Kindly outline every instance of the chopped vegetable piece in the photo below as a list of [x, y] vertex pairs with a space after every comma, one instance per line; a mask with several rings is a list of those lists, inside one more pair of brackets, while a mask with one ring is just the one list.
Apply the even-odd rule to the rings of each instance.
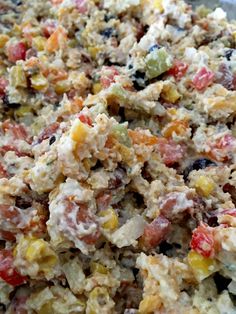
[[217, 264], [215, 260], [210, 258], [207, 258], [198, 253], [194, 251], [190, 251], [188, 254], [188, 262], [192, 269], [194, 274], [195, 275], [197, 280], [201, 281], [209, 276], [218, 270]]
[[43, 37], [41, 36], [37, 36], [33, 38], [32, 41], [32, 46], [39, 51], [43, 51], [45, 49], [46, 43], [46, 39]]
[[92, 126], [92, 122], [93, 123], [91, 118], [87, 115], [82, 113], [79, 113], [78, 117], [80, 121], [90, 126]]
[[71, 130], [71, 138], [78, 143], [82, 144], [83, 143], [84, 143], [88, 135], [89, 129], [88, 125], [84, 123], [82, 123], [78, 118], [73, 124]]
[[107, 274], [108, 272], [107, 268], [101, 264], [96, 262], [92, 262], [90, 267], [91, 271], [92, 272], [94, 273]]
[[112, 135], [114, 135], [117, 140], [122, 144], [128, 147], [131, 147], [131, 142], [129, 136], [128, 131], [126, 126], [122, 124], [118, 124], [112, 127]]
[[168, 72], [168, 74], [174, 76], [177, 81], [181, 80], [182, 77], [186, 74], [188, 67], [189, 66], [185, 63], [179, 60], [175, 59], [173, 63], [173, 65]]
[[50, 52], [54, 52], [60, 49], [64, 48], [67, 40], [67, 37], [65, 29], [61, 26], [59, 26], [50, 36], [47, 41], [46, 46], [47, 50]]
[[141, 239], [141, 241], [144, 245], [145, 247], [149, 248], [153, 248], [160, 244], [165, 239], [168, 234], [170, 230], [170, 221], [166, 218], [161, 215], [156, 218], [149, 224], [145, 227], [143, 235]]
[[25, 60], [26, 56], [26, 50], [27, 50], [26, 46], [24, 42], [18, 42], [14, 44], [10, 44], [7, 48], [7, 52], [8, 58], [9, 61], [14, 63], [19, 60]]
[[194, 77], [192, 82], [194, 87], [199, 91], [201, 91], [205, 89], [212, 84], [214, 79], [215, 75], [212, 71], [209, 70], [205, 67], [204, 67], [200, 69]]
[[4, 34], [0, 34], [0, 49], [4, 47], [8, 41], [9, 40], [9, 36], [8, 36]]
[[32, 76], [30, 80], [31, 80], [31, 86], [36, 90], [41, 91], [46, 90], [48, 86], [48, 82], [46, 78], [40, 73], [38, 74], [36, 74]]
[[186, 121], [174, 121], [167, 124], [162, 133], [165, 138], [171, 138], [175, 133], [178, 136], [183, 136], [185, 135], [188, 128], [188, 122]]
[[100, 81], [103, 88], [108, 88], [111, 84], [115, 82], [115, 77], [120, 74], [119, 73], [114, 66], [110, 66], [112, 67], [103, 67], [101, 71], [101, 77]]
[[215, 240], [214, 242], [213, 232], [212, 228], [205, 225], [200, 225], [193, 231], [191, 243], [191, 248], [198, 253], [207, 258], [210, 257], [214, 257], [215, 251]]
[[168, 166], [170, 166], [182, 160], [184, 156], [186, 150], [184, 146], [180, 144], [175, 143], [172, 139], [168, 140], [164, 138], [159, 138], [158, 141], [157, 146], [157, 150], [160, 154], [163, 159], [164, 163]]
[[145, 59], [146, 69], [146, 74], [149, 79], [151, 79], [157, 77], [165, 72], [171, 68], [172, 64], [172, 59], [164, 47], [163, 48], [154, 50], [147, 55]]
[[195, 182], [195, 187], [197, 191], [197, 192], [206, 197], [207, 197], [212, 193], [215, 188], [215, 185], [213, 180], [212, 179], [205, 176], [199, 176]]
[[12, 84], [15, 87], [21, 87], [26, 88], [27, 86], [27, 79], [24, 71], [22, 66], [21, 65], [17, 65], [11, 68], [10, 76]]
[[20, 275], [13, 265], [14, 258], [11, 250], [3, 249], [1, 250], [0, 251], [0, 278], [2, 279], [10, 285], [14, 286], [18, 286], [23, 284], [26, 283], [27, 279], [27, 277]]
[[144, 314], [151, 314], [156, 312], [161, 306], [162, 302], [160, 297], [156, 295], [149, 295], [145, 297], [144, 298], [140, 303], [139, 306], [139, 312], [137, 313]]
[[137, 144], [139, 145], [143, 144], [148, 146], [150, 145], [154, 145], [158, 143], [158, 139], [157, 137], [150, 134], [150, 135], [143, 132], [142, 132], [135, 130], [128, 130], [128, 133], [133, 143], [133, 144]]
[[173, 84], [167, 84], [169, 85], [164, 85], [161, 93], [161, 97], [166, 101], [171, 103], [175, 103], [181, 96], [181, 95], [178, 91], [175, 85]]
[[109, 208], [109, 209], [102, 211], [99, 214], [100, 217], [104, 217], [108, 219], [103, 223], [102, 222], [102, 227], [107, 230], [113, 230], [117, 228], [119, 223], [117, 214], [116, 213], [113, 208]]
[[153, 4], [154, 8], [158, 9], [160, 13], [163, 13], [164, 11], [163, 4], [163, 0], [153, 0]]

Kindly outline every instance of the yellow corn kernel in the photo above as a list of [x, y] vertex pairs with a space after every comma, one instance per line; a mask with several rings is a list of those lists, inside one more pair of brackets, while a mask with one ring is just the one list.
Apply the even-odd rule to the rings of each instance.
[[100, 83], [94, 83], [92, 87], [92, 90], [93, 94], [98, 94], [102, 89], [102, 87]]
[[90, 46], [89, 48], [88, 46], [88, 51], [92, 58], [95, 59], [96, 59], [96, 57], [100, 49], [98, 48], [100, 47], [94, 47]]
[[50, 314], [48, 313], [52, 314], [54, 313], [54, 312], [52, 304], [52, 301], [50, 301], [46, 303], [40, 308], [40, 310], [36, 313], [41, 314]]
[[236, 43], [236, 31], [232, 33], [233, 38]]
[[197, 192], [203, 196], [208, 197], [213, 191], [215, 187], [214, 181], [212, 179], [205, 176], [199, 176], [195, 182], [195, 187]]
[[3, 48], [8, 41], [9, 40], [9, 36], [8, 36], [4, 34], [0, 34], [0, 48]]
[[19, 36], [22, 32], [22, 29], [20, 25], [16, 24], [14, 24], [11, 30], [11, 36], [16, 36], [16, 38], [18, 34]]
[[169, 113], [172, 117], [173, 116], [177, 114], [177, 112], [176, 108], [170, 108], [168, 110], [167, 108], [168, 115]]
[[27, 87], [27, 81], [25, 73], [21, 65], [16, 65], [11, 68], [10, 76], [12, 85], [15, 87]]
[[78, 44], [78, 41], [75, 39], [70, 39], [68, 42], [68, 46], [71, 48], [75, 48]]
[[113, 208], [110, 208], [106, 210], [100, 212], [99, 216], [102, 217], [107, 217], [108, 219], [107, 221], [102, 224], [102, 226], [104, 229], [113, 230], [117, 228], [119, 223], [117, 214], [116, 213]]
[[26, 105], [27, 106], [22, 106], [16, 110], [15, 111], [15, 115], [19, 117], [22, 117], [28, 114], [32, 111], [32, 108], [31, 107]]
[[84, 143], [85, 140], [88, 135], [89, 128], [86, 124], [82, 123], [78, 118], [73, 124], [71, 128], [71, 136], [72, 140], [76, 141], [78, 143]]
[[[104, 287], [96, 287], [90, 292], [89, 297], [87, 302], [86, 313], [87, 314], [95, 314], [100, 312], [103, 313], [103, 309], [110, 306], [109, 305], [114, 302], [112, 302], [107, 289]], [[110, 313], [112, 311], [107, 311], [108, 314], [108, 312]]]
[[39, 91], [46, 90], [48, 86], [48, 80], [40, 73], [38, 74], [36, 74], [32, 76], [30, 80], [31, 80], [31, 85], [34, 89]]
[[54, 88], [57, 94], [61, 94], [65, 93], [70, 90], [71, 86], [70, 82], [67, 80], [60, 80], [62, 81], [58, 81], [55, 85]]
[[154, 295], [149, 295], [151, 296], [147, 296], [140, 302], [139, 307], [139, 313], [142, 314], [146, 314], [153, 313], [159, 309], [161, 305], [161, 301], [159, 297]]
[[46, 43], [47, 42], [46, 38], [45, 38], [41, 36], [37, 36], [33, 38], [32, 41], [32, 46], [38, 50], [39, 51], [43, 51], [45, 49]]
[[187, 256], [188, 262], [189, 264], [192, 269], [196, 279], [200, 281], [206, 278], [218, 270], [217, 263], [214, 259], [204, 257], [200, 254], [192, 250], [188, 254], [188, 258]]
[[154, 8], [158, 9], [160, 13], [163, 13], [164, 11], [163, 5], [163, 1], [161, 0], [153, 0], [153, 4]]
[[164, 86], [162, 91], [161, 93], [161, 97], [166, 101], [171, 103], [175, 103], [181, 96], [179, 92], [177, 90], [175, 86], [176, 85], [169, 84], [171, 85], [166, 85]]
[[108, 272], [107, 268], [101, 264], [96, 262], [92, 262], [90, 268], [92, 273], [96, 273], [107, 274]]
[[48, 271], [51, 268], [57, 264], [57, 257], [53, 250], [50, 248], [48, 243], [42, 239], [31, 239], [29, 242], [28, 246], [25, 253], [25, 259], [29, 262], [35, 262], [39, 264], [40, 270], [44, 271]]

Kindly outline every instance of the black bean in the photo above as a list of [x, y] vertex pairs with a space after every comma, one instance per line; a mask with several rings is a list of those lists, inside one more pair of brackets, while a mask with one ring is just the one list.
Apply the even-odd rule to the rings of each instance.
[[18, 5], [16, 6], [22, 5], [22, 1], [18, 0], [11, 0], [13, 4]]
[[21, 105], [20, 103], [10, 102], [9, 101], [8, 96], [4, 96], [3, 98], [3, 102], [4, 106], [8, 107], [9, 108], [15, 109], [20, 107]]
[[235, 50], [236, 49], [229, 49], [225, 52], [225, 56], [228, 61], [232, 60], [231, 59], [231, 57], [233, 53]]
[[109, 38], [116, 35], [115, 33], [116, 33], [114, 29], [110, 27], [109, 28], [105, 28], [104, 30], [99, 33], [106, 38]]
[[148, 51], [151, 52], [155, 50], [155, 49], [159, 49], [162, 47], [160, 45], [156, 44], [154, 44], [154, 45], [150, 47]]
[[52, 136], [49, 141], [49, 145], [51, 145], [56, 141], [56, 137], [54, 136]]
[[184, 180], [186, 181], [190, 172], [194, 170], [196, 170], [205, 169], [206, 167], [213, 166], [217, 166], [217, 164], [213, 161], [205, 158], [201, 158], [196, 160], [193, 163], [185, 169], [183, 173]]
[[133, 82], [134, 88], [137, 90], [141, 90], [145, 88], [146, 87], [145, 74], [145, 73], [138, 70], [132, 75], [132, 77], [131, 78]]

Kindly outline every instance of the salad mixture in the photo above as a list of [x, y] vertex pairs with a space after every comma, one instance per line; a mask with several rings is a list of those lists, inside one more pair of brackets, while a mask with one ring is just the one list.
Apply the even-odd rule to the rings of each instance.
[[0, 312], [10, 314], [73, 314], [77, 313], [172, 314], [232, 314], [236, 312], [236, 23], [227, 21], [226, 13], [220, 8], [211, 11], [202, 5], [193, 11], [191, 6], [179, 0], [0, 0]]

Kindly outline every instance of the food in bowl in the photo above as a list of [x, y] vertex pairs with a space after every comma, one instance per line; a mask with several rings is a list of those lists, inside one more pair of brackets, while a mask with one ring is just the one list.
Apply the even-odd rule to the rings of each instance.
[[193, 11], [191, 6], [182, 1], [166, 0], [69, 0], [25, 1], [2, 1], [0, 5], [0, 113], [1, 117], [0, 154], [0, 301], [3, 313], [84, 313], [88, 314], [105, 313], [182, 313], [235, 313], [236, 277], [236, 123], [236, 24], [227, 20], [226, 14], [220, 7], [212, 11], [202, 6]]

